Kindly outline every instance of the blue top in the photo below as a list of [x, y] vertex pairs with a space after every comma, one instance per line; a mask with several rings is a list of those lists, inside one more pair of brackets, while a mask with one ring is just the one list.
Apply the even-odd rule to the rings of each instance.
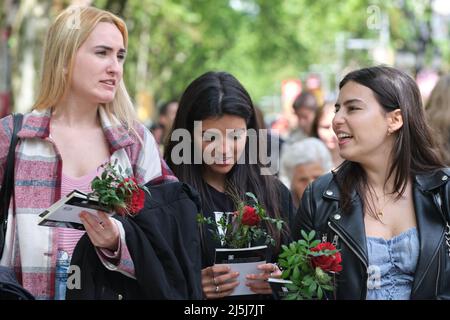
[[414, 279], [414, 275], [419, 256], [420, 246], [418, 233], [416, 228], [412, 228], [388, 240], [378, 237], [367, 237], [368, 256], [369, 260], [367, 288], [368, 286], [367, 297], [368, 300], [409, 300]]

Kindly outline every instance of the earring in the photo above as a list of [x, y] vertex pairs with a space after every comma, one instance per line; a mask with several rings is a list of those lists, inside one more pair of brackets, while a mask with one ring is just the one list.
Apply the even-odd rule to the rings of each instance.
[[390, 129], [388, 129], [387, 134], [387, 136], [390, 136], [392, 134], [392, 130]]

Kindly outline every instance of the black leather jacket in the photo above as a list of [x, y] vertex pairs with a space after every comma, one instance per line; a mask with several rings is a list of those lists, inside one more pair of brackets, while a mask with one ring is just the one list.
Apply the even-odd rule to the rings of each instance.
[[[295, 239], [301, 238], [299, 234], [301, 229], [308, 231], [313, 229], [322, 240], [337, 242], [337, 247], [341, 250], [343, 271], [337, 276], [337, 287], [335, 298], [340, 299], [365, 299], [367, 294], [368, 266], [368, 259], [364, 220], [361, 201], [357, 193], [353, 192], [352, 201], [353, 205], [350, 212], [342, 212], [339, 205], [340, 193], [335, 177], [330, 173], [317, 179], [305, 190], [293, 229], [293, 235]], [[448, 224], [450, 220], [450, 211], [449, 207], [450, 199], [450, 168], [446, 168], [427, 175], [417, 175], [414, 180], [413, 189], [413, 194], [416, 218], [420, 241], [420, 252], [411, 293], [411, 299], [450, 299], [450, 228]]]

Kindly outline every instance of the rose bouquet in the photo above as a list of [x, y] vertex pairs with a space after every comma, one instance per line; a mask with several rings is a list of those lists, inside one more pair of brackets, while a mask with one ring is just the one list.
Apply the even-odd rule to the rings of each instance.
[[118, 166], [117, 159], [114, 163], [108, 162], [102, 165], [103, 171], [100, 177], [95, 177], [91, 183], [92, 192], [88, 196], [97, 198], [100, 204], [111, 212], [115, 211], [118, 215], [127, 215], [134, 216], [144, 207], [145, 197], [145, 193], [150, 194], [146, 187], [138, 184], [136, 179], [131, 176], [126, 176], [124, 171], [119, 164]]
[[279, 256], [279, 266], [283, 269], [282, 278], [291, 281], [284, 286], [289, 290], [283, 299], [290, 300], [321, 299], [325, 296], [327, 292], [334, 292], [334, 282], [335, 274], [342, 270], [342, 260], [341, 255], [334, 245], [329, 242], [320, 242], [320, 240], [313, 240], [315, 236], [315, 231], [311, 231], [308, 235], [303, 229], [301, 232], [303, 239], [291, 243], [289, 246], [283, 245], [281, 254]]
[[252, 204], [241, 201], [237, 203], [237, 210], [229, 214], [223, 214], [217, 222], [210, 218], [206, 218], [202, 215], [198, 215], [198, 222], [209, 224], [224, 232], [217, 232], [214, 227], [212, 231], [214, 237], [219, 240], [223, 247], [230, 248], [244, 248], [249, 247], [256, 242], [262, 242], [266, 245], [275, 245], [275, 241], [261, 225], [264, 222], [275, 224], [277, 230], [281, 230], [283, 225], [284, 221], [272, 218], [268, 216], [265, 209], [258, 201], [253, 193], [247, 192], [246, 195], [252, 200]]
[[[249, 295], [256, 294], [244, 283], [252, 281], [261, 281], [245, 279], [247, 274], [259, 274], [261, 271], [258, 266], [266, 263], [268, 255], [268, 245], [275, 245], [275, 240], [263, 227], [263, 223], [275, 225], [277, 230], [281, 230], [284, 222], [279, 219], [274, 219], [269, 216], [264, 208], [259, 202], [253, 193], [247, 192], [246, 195], [250, 201], [235, 201], [237, 210], [229, 213], [216, 213], [216, 219], [206, 218], [202, 215], [198, 215], [198, 222], [205, 223], [214, 226], [209, 230], [213, 233], [213, 237], [221, 243], [222, 248], [215, 248], [215, 264], [228, 264], [233, 272], [240, 272], [236, 280], [239, 284], [230, 295]], [[216, 285], [216, 292], [220, 288]]]

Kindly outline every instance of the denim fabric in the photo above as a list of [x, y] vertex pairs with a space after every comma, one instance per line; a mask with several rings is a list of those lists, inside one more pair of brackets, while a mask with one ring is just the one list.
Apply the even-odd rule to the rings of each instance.
[[420, 247], [418, 232], [416, 228], [412, 228], [388, 240], [377, 237], [367, 237], [368, 257], [369, 259], [367, 300], [409, 300], [410, 298], [414, 275], [418, 259]]

